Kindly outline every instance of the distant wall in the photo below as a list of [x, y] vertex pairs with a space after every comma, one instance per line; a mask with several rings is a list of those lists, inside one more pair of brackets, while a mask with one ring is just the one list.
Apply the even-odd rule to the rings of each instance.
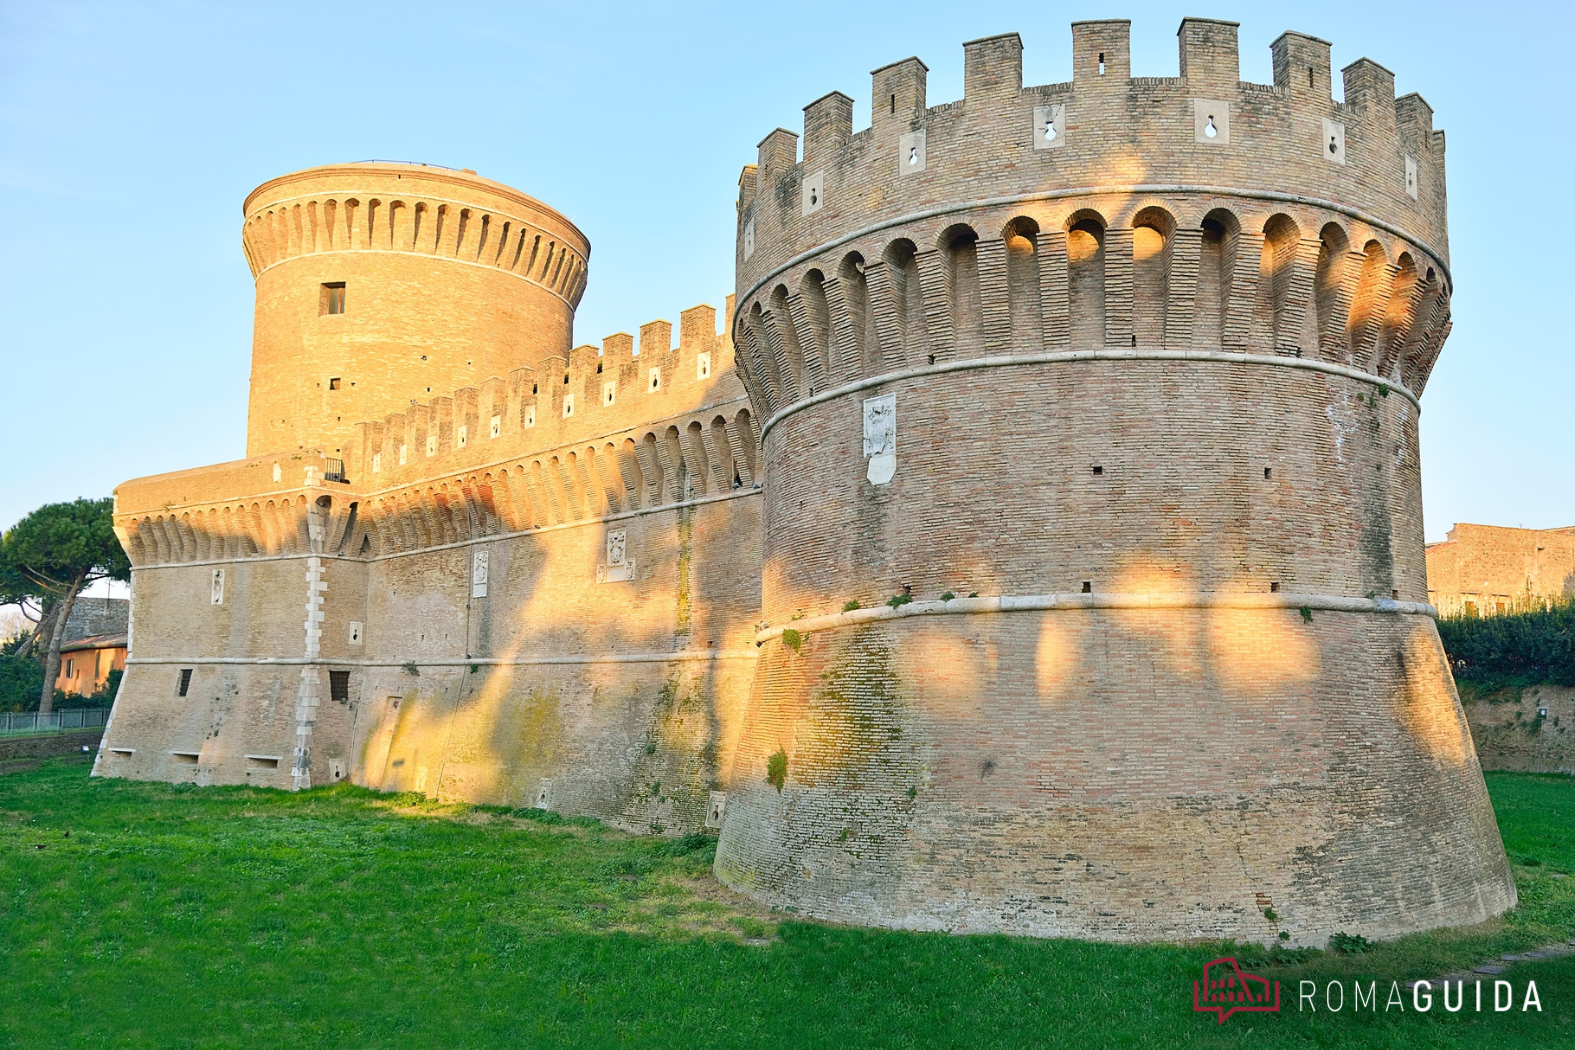
[[1483, 696], [1467, 687], [1462, 689], [1464, 708], [1474, 740], [1478, 759], [1483, 769], [1524, 772], [1575, 774], [1575, 688], [1540, 684], [1520, 690], [1506, 689]]
[[1426, 546], [1429, 602], [1443, 615], [1493, 615], [1513, 611], [1529, 604], [1575, 597], [1575, 528], [1540, 530], [1462, 523], [1450, 530], [1445, 541]]
[[48, 757], [82, 752], [84, 747], [96, 749], [104, 731], [94, 728], [78, 732], [42, 735], [0, 740], [0, 760], [34, 757]]

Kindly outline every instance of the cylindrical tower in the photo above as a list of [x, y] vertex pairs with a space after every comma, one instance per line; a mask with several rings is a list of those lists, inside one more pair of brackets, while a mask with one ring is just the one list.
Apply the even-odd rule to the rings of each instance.
[[554, 356], [565, 357], [571, 344], [574, 309], [585, 287], [590, 242], [568, 219], [531, 197], [474, 173], [426, 165], [368, 162], [312, 168], [274, 179], [253, 190], [244, 204], [243, 244], [257, 284], [247, 455], [316, 447], [331, 455], [343, 447], [355, 423], [432, 396]]
[[965, 44], [965, 98], [928, 109], [923, 62], [913, 58], [874, 71], [872, 127], [852, 135], [850, 98], [834, 92], [807, 107], [802, 163], [792, 132], [773, 131], [741, 183], [734, 337], [763, 425], [765, 512], [762, 656], [716, 861], [721, 879], [757, 897], [831, 919], [896, 926], [1124, 939], [1220, 937], [1313, 944], [1340, 930], [1375, 936], [1483, 919], [1513, 905], [1516, 893], [1426, 595], [1417, 429], [1418, 398], [1450, 325], [1442, 135], [1419, 95], [1394, 99], [1392, 74], [1365, 58], [1344, 69], [1344, 103], [1332, 102], [1328, 42], [1288, 32], [1273, 43], [1274, 86], [1239, 82], [1235, 23], [1183, 21], [1179, 78], [1130, 78], [1127, 21], [1073, 25], [1074, 81], [1024, 89], [1016, 34]]

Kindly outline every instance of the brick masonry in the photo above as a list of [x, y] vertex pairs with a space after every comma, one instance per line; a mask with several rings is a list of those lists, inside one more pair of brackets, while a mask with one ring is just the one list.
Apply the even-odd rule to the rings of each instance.
[[[375, 163], [314, 169], [267, 182], [247, 199], [244, 244], [258, 281], [248, 459], [125, 483], [117, 491], [117, 529], [134, 563], [132, 654], [96, 769], [106, 775], [299, 789], [340, 779], [443, 798], [557, 808], [644, 832], [679, 833], [702, 827], [712, 792], [725, 787], [756, 656], [752, 635], [760, 606], [758, 427], [711, 306], [684, 310], [677, 328], [661, 319], [593, 346], [570, 347], [573, 307], [584, 287], [589, 244], [556, 211], [474, 173]], [[325, 312], [324, 283], [345, 283], [344, 313]]]
[[1468, 699], [1465, 708], [1480, 761], [1484, 769], [1544, 773], [1575, 774], [1575, 688], [1543, 684], [1522, 689], [1507, 689], [1488, 696], [1475, 696]]
[[872, 126], [853, 135], [850, 100], [835, 92], [806, 107], [802, 160], [793, 133], [775, 130], [741, 180], [734, 338], [745, 383], [765, 422], [762, 651], [717, 857], [718, 876], [765, 901], [841, 921], [921, 928], [1128, 939], [1220, 937], [1317, 945], [1339, 930], [1382, 936], [1488, 918], [1516, 900], [1464, 716], [1426, 602], [1417, 434], [1418, 398], [1450, 324], [1442, 141], [1420, 96], [1393, 97], [1393, 75], [1365, 58], [1345, 70], [1345, 104], [1331, 102], [1328, 43], [1290, 33], [1274, 42], [1275, 85], [1239, 82], [1234, 24], [1187, 19], [1180, 29], [1182, 78], [1130, 78], [1127, 22], [1075, 23], [1072, 83], [1024, 88], [1016, 34], [965, 44], [965, 98], [929, 107], [917, 58], [874, 71]]
[[546, 205], [470, 173], [382, 163], [315, 169], [268, 182], [247, 200], [244, 244], [259, 285], [247, 459], [125, 483], [117, 491], [117, 527], [134, 564], [132, 658], [95, 770], [104, 775], [300, 788], [344, 778], [378, 788], [595, 815], [624, 828], [671, 834], [719, 825], [718, 876], [762, 900], [845, 922], [1122, 939], [1229, 937], [1317, 944], [1337, 930], [1379, 936], [1490, 917], [1516, 900], [1475, 755], [1426, 601], [1416, 423], [1421, 391], [1450, 326], [1442, 137], [1419, 95], [1394, 99], [1392, 74], [1365, 59], [1345, 69], [1345, 104], [1331, 102], [1328, 43], [1290, 33], [1274, 43], [1275, 85], [1239, 82], [1232, 22], [1184, 21], [1181, 78], [1130, 78], [1126, 22], [1077, 23], [1073, 83], [1024, 89], [1015, 34], [965, 45], [965, 98], [931, 108], [917, 58], [874, 72], [871, 129], [851, 133], [852, 100], [835, 91], [806, 108], [802, 160], [794, 134], [773, 131], [740, 182], [736, 288], [722, 337], [708, 306], [684, 311], [676, 348], [667, 321], [570, 348], [590, 245]]
[[1426, 553], [1429, 602], [1443, 615], [1492, 615], [1539, 607], [1550, 601], [1563, 601], [1575, 596], [1575, 528], [1538, 530], [1462, 523], [1453, 526], [1444, 541], [1427, 545]]

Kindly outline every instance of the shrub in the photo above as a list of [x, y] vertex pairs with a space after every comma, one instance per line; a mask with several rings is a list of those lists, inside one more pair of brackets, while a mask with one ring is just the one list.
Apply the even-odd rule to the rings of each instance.
[[1575, 687], [1575, 603], [1562, 602], [1550, 607], [1481, 618], [1461, 615], [1438, 620], [1439, 633], [1456, 678], [1487, 691], [1545, 683]]
[[846, 612], [856, 610], [862, 607], [861, 606], [858, 600], [848, 600], [843, 606], [842, 611]]
[[1328, 943], [1331, 950], [1341, 954], [1352, 955], [1362, 954], [1371, 946], [1367, 939], [1360, 935], [1353, 935], [1340, 932], [1331, 935]]
[[784, 749], [780, 748], [769, 757], [766, 780], [781, 793], [784, 787], [787, 769], [788, 759]]
[[783, 644], [794, 650], [795, 652], [799, 651], [803, 641], [803, 637], [801, 633], [795, 629], [787, 628], [783, 630], [781, 637]]
[[123, 670], [112, 670], [108, 673], [105, 684], [95, 693], [71, 698], [67, 702], [71, 707], [108, 708], [112, 706], [123, 676]]
[[906, 593], [895, 595], [888, 599], [885, 604], [895, 609], [912, 602], [912, 596]]
[[11, 711], [37, 710], [44, 678], [42, 662], [29, 657], [17, 656], [12, 654], [0, 654], [0, 710]]

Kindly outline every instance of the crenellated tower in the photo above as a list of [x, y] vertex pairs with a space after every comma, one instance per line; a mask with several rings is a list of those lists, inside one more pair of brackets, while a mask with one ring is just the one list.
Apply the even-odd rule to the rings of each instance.
[[853, 100], [836, 91], [806, 106], [803, 136], [773, 130], [740, 180], [733, 335], [740, 370], [761, 419], [765, 507], [762, 656], [716, 865], [722, 879], [758, 897], [832, 919], [899, 926], [1130, 939], [1208, 936], [1317, 944], [1336, 930], [1382, 935], [1483, 919], [1513, 905], [1516, 895], [1426, 596], [1417, 429], [1420, 396], [1451, 324], [1443, 137], [1420, 95], [1395, 96], [1393, 74], [1366, 58], [1343, 69], [1345, 102], [1332, 101], [1329, 43], [1291, 32], [1273, 42], [1274, 85], [1240, 81], [1235, 23], [1187, 18], [1179, 29], [1181, 77], [1132, 77], [1127, 21], [1074, 23], [1072, 82], [1025, 88], [1016, 33], [964, 44], [964, 98], [932, 107], [917, 57], [873, 71], [870, 127], [852, 132]]
[[575, 308], [585, 288], [590, 243], [575, 226], [554, 209], [510, 187], [465, 171], [427, 165], [366, 162], [313, 168], [270, 180], [248, 195], [242, 243], [257, 284], [247, 455], [320, 448], [330, 457], [341, 457], [356, 423], [397, 406], [507, 373], [569, 351]]

